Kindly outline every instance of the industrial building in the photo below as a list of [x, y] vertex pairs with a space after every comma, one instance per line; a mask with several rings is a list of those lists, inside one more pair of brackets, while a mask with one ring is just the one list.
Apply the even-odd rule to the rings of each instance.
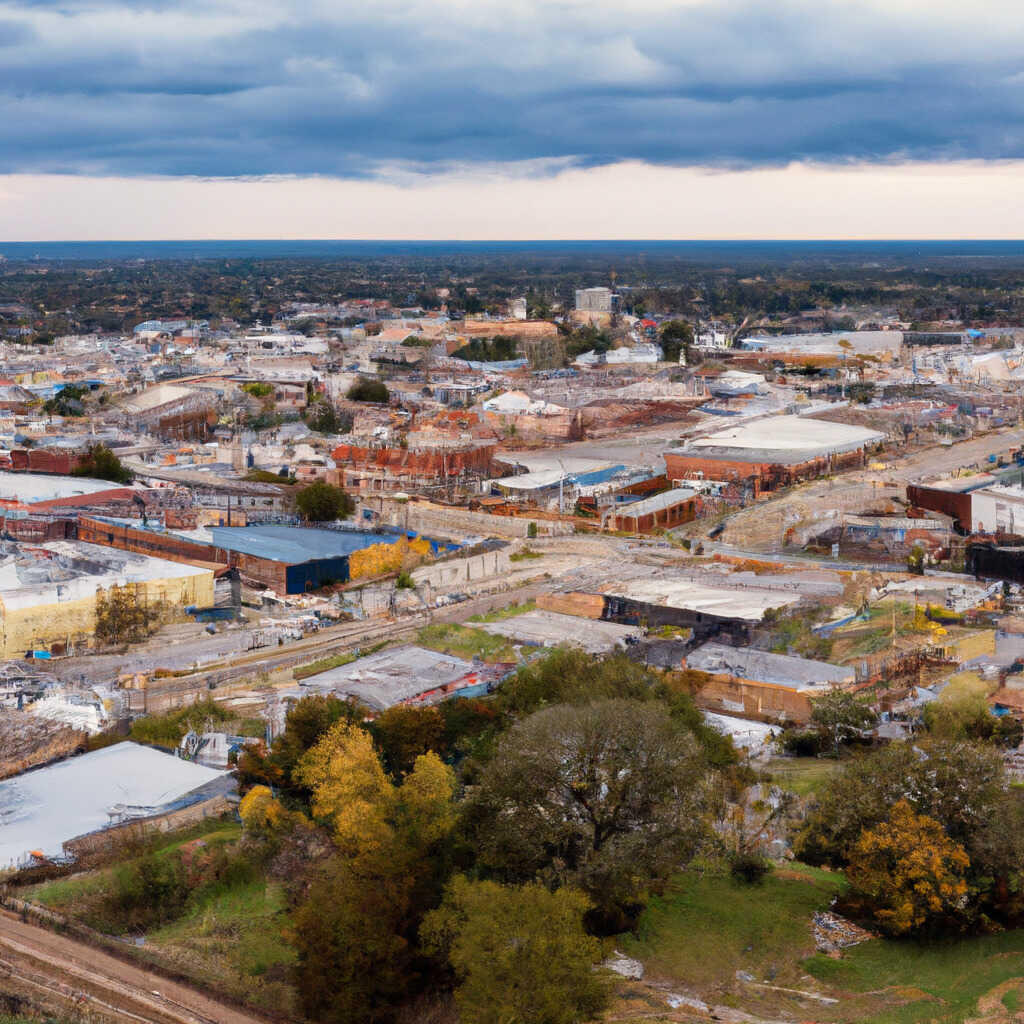
[[39, 502], [50, 502], [70, 498], [91, 495], [117, 488], [119, 485], [103, 480], [67, 475], [53, 475], [44, 473], [0, 471], [0, 501], [33, 504]]
[[157, 556], [161, 558], [236, 568], [245, 580], [281, 594], [299, 594], [333, 583], [382, 575], [403, 568], [408, 560], [421, 560], [444, 551], [457, 550], [457, 545], [396, 531], [341, 530], [291, 526], [203, 527], [188, 531], [171, 531], [113, 519], [81, 516], [78, 528], [80, 538], [89, 542]]
[[164, 383], [127, 398], [120, 403], [120, 408], [134, 429], [142, 430], [163, 438], [206, 440], [217, 421], [219, 400], [217, 392]]
[[0, 542], [0, 655], [4, 658], [62, 655], [79, 652], [95, 644], [97, 594], [115, 586], [132, 588], [140, 602], [153, 606], [184, 607], [190, 605], [211, 606], [214, 598], [214, 574], [212, 569], [143, 555], [125, 553], [92, 544], [57, 540], [30, 547], [12, 542]]
[[[75, 841], [130, 822], [151, 822], [157, 828], [161, 826], [155, 819], [170, 819], [169, 824], [178, 824], [171, 815], [179, 811], [186, 824], [189, 810], [210, 801], [211, 795], [204, 787], [233, 789], [233, 782], [227, 774], [126, 741], [0, 782], [0, 868], [31, 862], [32, 855], [52, 858], [64, 856]], [[223, 808], [223, 801], [213, 801]]]
[[575, 307], [577, 311], [609, 314], [617, 309], [619, 296], [608, 287], [594, 287], [575, 290]]
[[667, 625], [691, 628], [696, 638], [709, 638], [720, 633], [743, 643], [748, 639], [752, 627], [760, 623], [769, 609], [780, 609], [792, 606], [801, 601], [801, 594], [793, 591], [762, 589], [752, 586], [734, 587], [682, 577], [672, 578], [654, 578], [635, 580], [608, 588], [604, 594], [605, 605], [603, 618], [655, 627]]
[[884, 442], [885, 434], [861, 427], [792, 415], [779, 415], [747, 422], [688, 442], [685, 446], [665, 452], [667, 476], [673, 481], [701, 479], [746, 483], [753, 487], [755, 494], [865, 464], [867, 450]]
[[697, 492], [690, 488], [675, 488], [638, 501], [616, 505], [610, 511], [608, 526], [614, 530], [633, 533], [645, 533], [668, 529], [694, 520], [697, 516]]
[[804, 723], [809, 720], [812, 708], [811, 699], [837, 687], [850, 687], [856, 682], [853, 668], [712, 642], [704, 644], [685, 658], [685, 668], [706, 673], [711, 677], [697, 694], [701, 703], [721, 712], [757, 719], [766, 719]]
[[491, 691], [515, 666], [504, 664], [479, 664], [449, 655], [411, 645], [405, 645], [372, 654], [353, 662], [304, 679], [301, 688], [306, 692], [331, 693], [360, 702], [374, 712], [379, 712], [398, 704], [428, 706], [453, 697], [481, 696]]

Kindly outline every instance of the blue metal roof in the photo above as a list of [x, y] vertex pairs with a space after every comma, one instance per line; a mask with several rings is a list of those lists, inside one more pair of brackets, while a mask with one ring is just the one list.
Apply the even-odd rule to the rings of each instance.
[[357, 531], [346, 531], [278, 525], [237, 527], [210, 527], [214, 545], [225, 549], [290, 564], [296, 564], [318, 559], [346, 556], [353, 552], [378, 543], [395, 543], [401, 535], [392, 533]]

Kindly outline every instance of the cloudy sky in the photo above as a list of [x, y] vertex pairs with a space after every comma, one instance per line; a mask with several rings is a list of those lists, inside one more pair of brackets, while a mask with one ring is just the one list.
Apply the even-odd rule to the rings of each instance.
[[309, 237], [1024, 237], [1024, 4], [1002, 0], [675, 0], [363, 0], [357, 3], [316, 0], [0, 0], [0, 238]]

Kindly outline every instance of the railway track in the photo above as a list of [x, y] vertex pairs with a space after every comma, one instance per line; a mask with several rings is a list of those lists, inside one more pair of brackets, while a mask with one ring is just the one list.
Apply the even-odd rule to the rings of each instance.
[[265, 1024], [263, 1019], [136, 965], [127, 962], [74, 939], [28, 923], [8, 910], [0, 910], [0, 991], [18, 995], [30, 1003], [64, 1015], [70, 1012], [74, 1018], [113, 1024], [241, 1024]]

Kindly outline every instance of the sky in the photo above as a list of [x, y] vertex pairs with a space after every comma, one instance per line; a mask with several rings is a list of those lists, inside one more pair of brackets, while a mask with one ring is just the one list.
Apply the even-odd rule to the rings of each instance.
[[1019, 184], [1024, 168], [1024, 4], [995, 0], [672, 0], [361, 0], [0, 0], [0, 240], [176, 238], [873, 238], [1024, 237]]

